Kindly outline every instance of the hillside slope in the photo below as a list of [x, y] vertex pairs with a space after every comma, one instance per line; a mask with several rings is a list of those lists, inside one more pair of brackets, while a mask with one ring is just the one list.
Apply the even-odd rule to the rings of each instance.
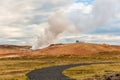
[[27, 52], [28, 49], [30, 49], [30, 46], [23, 46], [9, 45], [0, 45], [0, 58], [7, 57], [18, 57], [23, 55], [21, 54]]
[[33, 51], [29, 52], [29, 54], [27, 55], [32, 56], [55, 56], [68, 55], [72, 55], [70, 56], [74, 55], [72, 56], [77, 55], [87, 56], [90, 55], [88, 56], [92, 55], [96, 55], [101, 52], [111, 52], [115, 51], [120, 52], [120, 46], [116, 46], [104, 44], [98, 44], [84, 43], [71, 43], [69, 44], [54, 44], [46, 48]]
[[0, 45], [0, 58], [10, 57], [14, 57], [29, 56], [27, 57], [32, 56], [38, 56], [36, 57], [45, 56], [68, 56], [66, 55], [73, 56], [78, 56], [76, 55], [83, 56], [91, 56], [99, 54], [101, 52], [111, 52], [115, 51], [120, 52], [120, 46], [116, 46], [104, 44], [100, 44], [84, 43], [72, 43], [68, 44], [53, 44], [46, 48], [35, 50], [30, 50], [31, 47], [29, 46], [23, 46], [7, 45]]

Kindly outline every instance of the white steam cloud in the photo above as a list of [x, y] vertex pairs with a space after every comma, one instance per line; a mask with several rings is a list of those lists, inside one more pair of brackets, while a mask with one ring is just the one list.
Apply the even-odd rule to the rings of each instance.
[[70, 21], [69, 23], [68, 21], [64, 14], [60, 11], [57, 12], [51, 16], [49, 18], [48, 23], [49, 21], [49, 26], [44, 28], [41, 30], [41, 33], [42, 34], [38, 35], [36, 44], [34, 45], [33, 45], [32, 49], [36, 49], [45, 47], [54, 42], [54, 41], [59, 35], [60, 34], [65, 31], [71, 32], [76, 31], [75, 28], [75, 26], [71, 24], [70, 25]]
[[80, 31], [78, 32], [87, 31], [93, 29], [93, 28], [102, 26], [107, 25], [115, 21], [118, 17], [119, 14], [120, 16], [120, 4], [119, 6], [120, 0], [96, 0], [92, 3], [94, 4], [87, 5], [83, 5], [83, 3], [74, 3], [73, 5], [69, 5], [71, 6], [64, 8], [66, 9], [61, 9], [50, 16], [48, 22], [49, 26], [44, 28], [41, 33], [38, 37], [36, 42], [33, 46], [32, 49], [37, 49], [45, 47], [49, 45], [54, 42], [61, 33], [65, 32], [69, 32], [69, 33], [73, 32], [77, 32]]

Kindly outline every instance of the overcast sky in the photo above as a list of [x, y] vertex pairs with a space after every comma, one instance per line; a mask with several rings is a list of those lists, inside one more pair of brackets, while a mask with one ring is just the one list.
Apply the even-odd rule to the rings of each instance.
[[[33, 45], [34, 42], [37, 36], [41, 31], [42, 28], [48, 26], [48, 17], [52, 14], [61, 9], [65, 9], [66, 10], [69, 6], [74, 12], [74, 9], [78, 9], [78, 7], [81, 11], [82, 12], [89, 15], [92, 9], [93, 0], [0, 0], [0, 44], [8, 44], [27, 45]], [[65, 42], [75, 42], [76, 39], [81, 41], [84, 42], [92, 42], [103, 43], [116, 44], [120, 45], [120, 14], [116, 17], [118, 18], [109, 24], [105, 25], [101, 25], [101, 27], [97, 27], [91, 30], [82, 31], [76, 34], [72, 34], [66, 33], [61, 34], [59, 38], [55, 41], [60, 43]], [[78, 13], [77, 15], [79, 15]], [[102, 8], [102, 5], [101, 6]], [[110, 27], [107, 27], [108, 26]]]

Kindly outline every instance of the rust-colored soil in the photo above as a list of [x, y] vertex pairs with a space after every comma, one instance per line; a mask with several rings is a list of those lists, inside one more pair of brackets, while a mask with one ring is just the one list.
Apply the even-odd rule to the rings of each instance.
[[30, 49], [30, 46], [23, 46], [9, 45], [0, 45], [0, 58], [11, 57], [17, 57], [24, 56], [24, 52], [25, 53], [29, 52], [26, 50]]
[[115, 46], [104, 44], [98, 44], [84, 43], [72, 43], [70, 44], [62, 44], [58, 45], [60, 44], [50, 46], [46, 48], [37, 50], [35, 51], [30, 52], [29, 55], [32, 56], [58, 56], [65, 55], [76, 56], [77, 55], [88, 56], [92, 55], [90, 56], [98, 54], [100, 52], [107, 52], [120, 51], [120, 46]]
[[104, 44], [99, 44], [83, 43], [72, 43], [68, 44], [55, 44], [43, 49], [33, 50], [35, 51], [30, 50], [30, 46], [21, 46], [5, 45], [1, 45], [0, 48], [0, 57], [14, 57], [18, 56], [16, 57], [20, 56], [18, 57], [23, 56], [64, 56], [62, 55], [77, 56], [75, 55], [80, 56], [89, 56], [96, 55], [100, 52], [111, 52], [116, 51], [120, 52], [120, 46], [116, 46]]

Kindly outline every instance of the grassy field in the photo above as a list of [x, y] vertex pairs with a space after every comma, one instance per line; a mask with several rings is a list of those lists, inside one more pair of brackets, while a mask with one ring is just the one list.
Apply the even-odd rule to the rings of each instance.
[[[14, 58], [12, 58], [0, 59], [0, 80], [27, 80], [27, 77], [25, 75], [32, 70], [45, 67], [60, 65], [73, 64], [81, 63], [98, 62], [119, 62], [120, 60], [118, 56], [116, 56], [120, 53], [112, 52], [114, 53], [108, 53], [110, 54], [109, 56], [107, 52], [104, 52], [99, 55], [93, 56], [94, 57], [90, 56], [86, 56], [88, 57], [82, 56], [72, 56], [74, 57], [69, 56], [53, 57], [45, 57], [41, 58], [35, 57], [24, 57], [18, 58], [20, 57]], [[104, 73], [104, 69], [103, 69], [106, 65], [92, 65], [91, 64], [90, 68], [88, 67], [79, 67], [73, 68], [71, 71], [71, 69], [64, 72], [65, 74], [71, 77], [73, 77], [77, 78], [79, 80], [81, 79], [83, 74], [84, 74], [88, 75], [85, 77], [88, 77], [92, 75], [94, 75], [100, 72], [97, 72], [98, 67], [100, 66], [102, 67], [98, 70], [103, 70]], [[107, 67], [111, 67], [111, 70], [114, 65], [107, 65], [107, 66]], [[119, 66], [120, 68], [120, 65], [116, 64], [116, 68], [117, 70]], [[90, 74], [90, 75], [89, 75], [85, 73], [90, 73]], [[79, 77], [80, 75], [82, 76], [80, 77]], [[87, 69], [87, 68], [88, 68], [88, 72]], [[93, 70], [94, 68], [94, 72]], [[82, 73], [82, 75], [80, 74]], [[71, 75], [72, 73], [72, 76]]]
[[71, 68], [64, 71], [63, 73], [68, 76], [72, 78], [75, 78], [77, 80], [105, 80], [105, 77], [108, 77], [109, 75], [120, 74], [120, 64], [96, 64], [88, 66], [83, 66]]

